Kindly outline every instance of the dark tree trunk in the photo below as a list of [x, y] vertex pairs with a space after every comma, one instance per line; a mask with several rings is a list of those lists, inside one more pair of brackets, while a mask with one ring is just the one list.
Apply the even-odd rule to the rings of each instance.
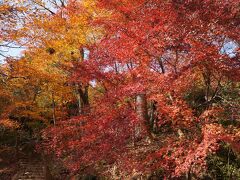
[[156, 106], [157, 102], [156, 101], [152, 101], [150, 105], [149, 120], [150, 131], [154, 133], [157, 132], [157, 117], [155, 115], [156, 110]]
[[83, 87], [79, 86], [81, 87], [78, 87], [79, 100], [79, 108], [80, 106], [79, 113], [81, 114], [85, 114], [89, 112], [89, 104], [90, 106], [89, 100], [89, 96], [88, 92], [89, 86], [87, 85]]
[[161, 70], [162, 74], [165, 74], [165, 68], [163, 62], [163, 61], [160, 57], [158, 60]]
[[56, 106], [55, 108], [56, 105], [55, 104], [54, 93], [52, 93], [52, 103], [53, 117], [53, 124], [56, 125]]

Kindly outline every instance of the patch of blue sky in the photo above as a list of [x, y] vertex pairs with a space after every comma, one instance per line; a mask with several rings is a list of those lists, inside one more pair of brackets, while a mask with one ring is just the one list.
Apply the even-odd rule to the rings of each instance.
[[17, 59], [21, 57], [22, 56], [22, 52], [26, 49], [24, 48], [20, 48], [22, 47], [17, 48], [5, 47], [0, 47], [0, 54], [1, 52], [0, 57], [0, 62], [1, 64], [5, 62], [3, 61], [7, 58], [5, 57], [12, 57]]
[[236, 42], [232, 41], [229, 41], [225, 43], [224, 44], [220, 51], [221, 54], [225, 54], [229, 56], [231, 58], [235, 57], [237, 54], [237, 50], [239, 47], [239, 46]]

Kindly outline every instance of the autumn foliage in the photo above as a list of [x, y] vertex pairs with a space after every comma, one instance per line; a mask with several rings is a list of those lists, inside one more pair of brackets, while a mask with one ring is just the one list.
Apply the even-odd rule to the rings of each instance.
[[[130, 178], [135, 175], [145, 178], [155, 175], [167, 179], [171, 179], [184, 177], [207, 178], [208, 162], [208, 157], [217, 153], [223, 143], [228, 144], [234, 153], [239, 154], [240, 144], [239, 122], [240, 94], [239, 84], [240, 78], [239, 47], [239, 2], [235, 0], [204, 1], [158, 0], [87, 0], [85, 1], [57, 1], [59, 6], [52, 9], [45, 4], [40, 4], [46, 11], [28, 12], [25, 26], [19, 28], [18, 33], [14, 38], [19, 44], [24, 43], [28, 48], [21, 59], [17, 61], [8, 60], [6, 66], [3, 66], [3, 73], [10, 90], [5, 90], [11, 98], [14, 103], [9, 103], [9, 110], [2, 114], [13, 114], [18, 117], [28, 117], [46, 122], [47, 126], [42, 133], [43, 142], [39, 145], [46, 153], [56, 155], [72, 173], [95, 173], [101, 176], [113, 178]], [[12, 92], [18, 88], [23, 92], [32, 94], [33, 99], [19, 99]], [[17, 108], [19, 106], [25, 107], [24, 112]], [[35, 91], [27, 92], [34, 87]], [[30, 8], [30, 4], [24, 8]], [[46, 112], [51, 115], [47, 117]]]

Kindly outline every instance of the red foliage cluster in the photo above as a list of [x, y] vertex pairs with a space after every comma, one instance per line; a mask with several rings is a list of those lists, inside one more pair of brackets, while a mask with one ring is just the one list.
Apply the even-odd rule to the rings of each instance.
[[[45, 135], [50, 150], [54, 150], [59, 157], [63, 157], [70, 169], [77, 170], [84, 168], [97, 168], [93, 165], [105, 162], [110, 163], [118, 161], [125, 170], [153, 171], [160, 168], [164, 168], [167, 177], [180, 176], [189, 172], [197, 174], [201, 174], [206, 165], [205, 160], [208, 154], [216, 152], [219, 141], [225, 141], [233, 144], [237, 147], [238, 142], [232, 139], [239, 137], [239, 133], [234, 133], [215, 123], [221, 115], [221, 110], [216, 107], [212, 107], [212, 102], [219, 92], [219, 83], [225, 83], [225, 80], [239, 81], [240, 73], [239, 61], [220, 52], [226, 40], [239, 41], [238, 30], [239, 20], [236, 16], [239, 12], [237, 0], [225, 1], [182, 1], [174, 0], [170, 1], [160, 0], [98, 0], [98, 6], [111, 12], [109, 17], [97, 20], [94, 25], [104, 27], [107, 33], [100, 41], [90, 48], [89, 60], [82, 62], [75, 73], [73, 81], [77, 81], [82, 78], [89, 80], [94, 80], [96, 84], [94, 97], [89, 114], [80, 116], [60, 123], [56, 126], [46, 130]], [[154, 116], [158, 121], [156, 125], [161, 136], [152, 140], [146, 149], [142, 151], [135, 146], [131, 148], [134, 137], [135, 128], [140, 122], [141, 126], [148, 126], [141, 122], [136, 112], [135, 96], [139, 94], [146, 94], [149, 103], [155, 103], [156, 108]], [[194, 108], [190, 106], [185, 97], [198, 86], [206, 88], [205, 101], [202, 105], [206, 108], [199, 115]], [[147, 128], [143, 128], [146, 137], [149, 133]]]

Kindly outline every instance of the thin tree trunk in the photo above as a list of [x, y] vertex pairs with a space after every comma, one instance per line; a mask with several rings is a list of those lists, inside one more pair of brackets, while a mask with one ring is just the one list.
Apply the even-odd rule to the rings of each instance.
[[161, 57], [160, 59], [159, 57], [158, 61], [163, 75], [165, 72], [165, 68]]
[[152, 101], [150, 105], [149, 121], [150, 131], [154, 133], [157, 131], [157, 119], [154, 115], [156, 110], [156, 101]]
[[79, 62], [83, 62], [84, 60], [84, 50], [85, 49], [81, 48], [79, 50], [80, 55]]
[[174, 70], [175, 74], [177, 74], [177, 67], [179, 59], [178, 49], [177, 51], [176, 49], [175, 53], [176, 59], [175, 57]]
[[78, 107], [78, 115], [81, 115], [82, 113], [82, 105], [81, 96], [79, 91], [79, 87], [77, 84], [76, 87], [77, 91], [76, 89], [77, 93], [76, 91], [77, 95]]
[[[88, 91], [89, 87], [88, 83], [87, 85], [82, 85], [84, 84], [80, 83], [76, 86], [77, 88], [78, 104], [78, 111], [79, 115], [88, 113], [89, 109], [89, 96]], [[80, 63], [84, 61], [84, 50], [85, 49], [81, 48], [79, 50], [80, 55], [79, 60]]]
[[89, 86], [87, 85], [88, 86], [84, 86], [84, 88], [79, 87], [78, 89], [79, 97], [80, 95], [81, 107], [81, 114], [85, 114], [89, 112], [89, 104], [90, 106], [89, 100], [89, 96], [88, 92]]
[[53, 122], [55, 126], [56, 124], [56, 114], [55, 103], [54, 94], [52, 91], [52, 103], [53, 117]]
[[206, 88], [205, 91], [205, 99], [208, 104], [210, 96], [211, 82], [211, 74], [209, 70], [207, 68], [205, 73], [203, 73], [203, 76]]

